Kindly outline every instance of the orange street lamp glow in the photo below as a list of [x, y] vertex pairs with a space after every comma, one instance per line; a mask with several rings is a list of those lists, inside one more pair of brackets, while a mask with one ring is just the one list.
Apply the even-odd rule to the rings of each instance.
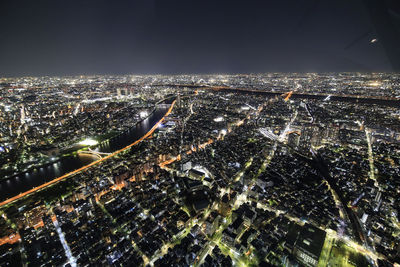
[[60, 177], [54, 179], [37, 187], [31, 189], [16, 196], [10, 198], [0, 203], [0, 207], [15, 201], [28, 195], [45, 188], [58, 182], [74, 175], [102, 162], [108, 159], [117, 155], [126, 150], [139, 143], [151, 135], [157, 128], [160, 123], [171, 113], [173, 108], [176, 101], [174, 100], [166, 113], [148, 132], [142, 137], [133, 143], [102, 158], [82, 167], [78, 169], [68, 173]]

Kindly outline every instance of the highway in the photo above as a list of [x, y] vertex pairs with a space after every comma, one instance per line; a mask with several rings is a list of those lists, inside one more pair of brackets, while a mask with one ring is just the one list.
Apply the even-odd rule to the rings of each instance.
[[68, 173], [60, 177], [54, 179], [37, 187], [31, 189], [16, 196], [10, 198], [0, 203], [0, 207], [4, 206], [29, 195], [55, 184], [63, 180], [88, 169], [93, 166], [97, 165], [107, 160], [136, 145], [144, 140], [152, 134], [157, 129], [159, 124], [171, 113], [175, 103], [175, 100], [174, 100], [165, 115], [142, 137], [131, 144], [108, 155], [89, 164], [78, 169]]

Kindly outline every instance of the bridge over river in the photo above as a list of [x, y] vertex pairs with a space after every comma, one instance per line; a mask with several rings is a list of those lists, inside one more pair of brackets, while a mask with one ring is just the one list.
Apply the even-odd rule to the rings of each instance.
[[127, 131], [120, 134], [110, 139], [106, 142], [100, 143], [97, 147], [77, 153], [77, 155], [62, 157], [57, 161], [41, 166], [39, 166], [27, 172], [16, 175], [0, 182], [0, 206], [5, 205], [18, 199], [75, 174], [101, 161], [109, 158], [147, 138], [157, 127], [157, 126], [172, 109], [174, 104], [174, 97], [171, 97], [156, 105], [155, 109], [148, 117], [137, 124]]

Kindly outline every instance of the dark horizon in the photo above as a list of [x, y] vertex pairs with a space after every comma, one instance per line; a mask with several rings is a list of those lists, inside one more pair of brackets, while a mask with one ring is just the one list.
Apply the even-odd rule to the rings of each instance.
[[[393, 1], [385, 0], [383, 6], [376, 0], [337, 1], [330, 3], [318, 0], [308, 0], [271, 2], [252, 0], [244, 2], [235, 0], [201, 1], [167, 0], [140, 0], [111, 2], [105, 0], [91, 1], [5, 1], [0, 5], [3, 12], [0, 18], [0, 77], [100, 75], [129, 75], [152, 74], [156, 75], [183, 74], [232, 74], [290, 72], [399, 72], [399, 53], [393, 48], [399, 39], [398, 28], [387, 28], [394, 18], [385, 15], [398, 12], [399, 8]], [[376, 9], [382, 12], [370, 12]]]

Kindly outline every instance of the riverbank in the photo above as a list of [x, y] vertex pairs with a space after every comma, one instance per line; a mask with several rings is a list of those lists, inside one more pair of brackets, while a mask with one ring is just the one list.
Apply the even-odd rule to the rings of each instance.
[[[117, 150], [102, 158], [91, 163], [69, 172], [61, 176], [44, 183], [38, 186], [32, 188], [24, 192], [8, 198], [3, 200], [0, 204], [0, 206], [3, 206], [36, 192], [54, 184], [60, 181], [72, 176], [85, 170], [121, 153], [122, 152], [134, 146], [142, 141], [152, 134], [157, 128], [160, 123], [170, 114], [175, 104], [175, 99], [171, 104], [169, 108], [161, 118], [154, 123], [151, 129], [146, 132], [138, 139], [132, 143], [124, 147]], [[5, 190], [3, 187], [1, 190]]]
[[16, 173], [9, 174], [3, 173], [4, 176], [0, 178], [0, 183], [7, 180], [22, 176], [26, 173], [31, 173], [38, 170], [46, 168], [54, 164], [58, 164], [67, 158], [76, 157], [80, 151], [86, 151], [90, 149], [94, 149], [104, 143], [125, 134], [134, 128], [145, 120], [149, 119], [153, 115], [157, 108], [158, 104], [165, 102], [170, 105], [175, 97], [167, 97], [155, 103], [153, 107], [149, 113], [145, 118], [142, 118], [129, 127], [129, 129], [121, 132], [119, 131], [111, 131], [105, 134], [99, 136], [93, 137], [98, 143], [98, 144], [92, 146], [88, 146], [76, 145], [75, 147], [71, 147], [67, 149], [61, 150], [58, 154], [53, 156], [54, 159], [49, 160], [24, 169]]

